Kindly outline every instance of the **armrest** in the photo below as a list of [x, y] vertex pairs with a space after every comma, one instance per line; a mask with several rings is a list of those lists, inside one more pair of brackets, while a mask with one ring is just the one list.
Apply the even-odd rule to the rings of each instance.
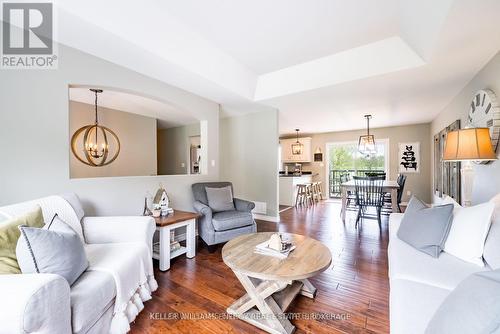
[[250, 212], [255, 208], [255, 203], [250, 201], [243, 200], [238, 198], [234, 198], [234, 203], [237, 211]]
[[152, 241], [156, 226], [154, 218], [145, 216], [117, 216], [115, 217], [84, 217], [82, 220], [82, 226], [86, 242], [90, 244], [101, 243], [139, 242], [146, 243], [151, 251]]
[[23, 333], [38, 333], [42, 334], [57, 333], [71, 333], [70, 287], [66, 280], [61, 276], [53, 274], [17, 274], [13, 275], [0, 275], [0, 294], [2, 298], [0, 305], [0, 334]]
[[199, 201], [195, 201], [193, 205], [194, 208], [197, 213], [201, 214], [209, 219], [211, 219], [212, 213], [212, 211], [210, 207], [206, 205]]

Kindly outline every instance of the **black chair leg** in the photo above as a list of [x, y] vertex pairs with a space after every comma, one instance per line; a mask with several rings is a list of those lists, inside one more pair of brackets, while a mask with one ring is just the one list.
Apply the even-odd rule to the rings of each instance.
[[209, 253], [213, 254], [212, 253], [216, 252], [217, 248], [217, 245], [207, 245], [207, 248], [209, 252]]
[[214, 253], [217, 249], [217, 244], [210, 245], [203, 240], [203, 242], [207, 248], [208, 252], [210, 253]]
[[381, 209], [382, 209], [381, 207], [377, 207], [377, 216], [379, 227], [380, 229], [381, 227]]
[[355, 228], [357, 228], [358, 227], [360, 218], [361, 218], [362, 208], [363, 207], [359, 206], [357, 215], [356, 219]]
[[401, 212], [402, 212], [400, 205], [400, 203], [397, 203], [397, 205], [400, 213]]

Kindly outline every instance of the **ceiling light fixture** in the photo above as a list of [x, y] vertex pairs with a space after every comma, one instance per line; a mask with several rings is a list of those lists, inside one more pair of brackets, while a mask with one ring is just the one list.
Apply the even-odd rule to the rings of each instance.
[[[81, 162], [89, 166], [96, 167], [100, 167], [108, 165], [115, 161], [120, 152], [120, 142], [118, 136], [110, 129], [99, 124], [98, 119], [98, 106], [97, 102], [98, 98], [98, 94], [104, 91], [100, 89], [90, 89], [95, 95], [95, 120], [94, 124], [83, 126], [74, 133], [71, 139], [71, 150], [75, 157]], [[113, 147], [115, 152], [109, 160], [110, 152], [109, 137], [114, 139]], [[81, 146], [81, 151], [76, 147]], [[82, 152], [84, 156], [80, 156]]]
[[367, 124], [367, 134], [359, 137], [358, 147], [358, 151], [362, 154], [367, 155], [367, 156], [372, 155], [376, 153], [376, 148], [375, 143], [374, 136], [370, 134], [370, 129], [369, 124], [370, 120], [372, 117], [372, 115], [365, 115], [364, 117], [366, 118]]
[[295, 129], [296, 133], [296, 142], [291, 145], [292, 149], [292, 154], [295, 155], [301, 155], [303, 152], [304, 145], [303, 144], [299, 142], [299, 129]]

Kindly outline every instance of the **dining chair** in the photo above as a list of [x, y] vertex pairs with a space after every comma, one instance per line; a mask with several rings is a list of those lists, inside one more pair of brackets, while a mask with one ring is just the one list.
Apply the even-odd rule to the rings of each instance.
[[[397, 205], [400, 213], [401, 212], [402, 212], [400, 205], [402, 200], [402, 196], [404, 192], [404, 188], [407, 177], [407, 176], [403, 174], [399, 174], [397, 180], [397, 185], [398, 183], [399, 187], [397, 190]], [[385, 206], [383, 212], [384, 215], [388, 215], [393, 212], [392, 207], [391, 193], [386, 193], [384, 199]]]
[[356, 220], [356, 228], [358, 227], [359, 221], [364, 215], [365, 217], [366, 208], [371, 207], [375, 207], [377, 212], [377, 218], [380, 229], [381, 227], [381, 211], [384, 203], [384, 199], [383, 184], [385, 178], [384, 176], [366, 177], [362, 177], [354, 176], [356, 205], [358, 206], [358, 212]]
[[407, 177], [406, 175], [402, 174], [400, 174], [397, 180], [399, 187], [397, 191], [397, 205], [400, 212], [402, 212], [400, 205], [402, 198], [404, 188]]
[[[346, 194], [346, 201], [347, 199], [346, 207], [351, 209], [355, 206], [350, 204], [352, 201], [355, 205], [355, 196], [352, 191], [348, 190]], [[349, 173], [345, 173], [340, 175], [340, 184], [342, 184], [347, 182], [350, 180], [350, 176]]]
[[383, 176], [384, 180], [386, 179], [386, 173], [384, 172], [365, 172], [365, 176], [368, 177], [374, 177]]

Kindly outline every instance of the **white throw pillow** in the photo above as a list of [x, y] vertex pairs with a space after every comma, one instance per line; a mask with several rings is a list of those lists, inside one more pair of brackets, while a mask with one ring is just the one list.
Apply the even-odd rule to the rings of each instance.
[[444, 247], [444, 251], [456, 257], [479, 266], [484, 266], [483, 258], [484, 245], [491, 223], [491, 219], [494, 207], [494, 203], [489, 202], [470, 207], [461, 207], [459, 206], [454, 209], [453, 220], [449, 234]]
[[493, 269], [500, 269], [500, 194], [498, 194], [489, 201], [493, 203], [495, 208], [493, 212], [491, 225], [485, 244], [484, 252], [483, 257], [487, 264]]

